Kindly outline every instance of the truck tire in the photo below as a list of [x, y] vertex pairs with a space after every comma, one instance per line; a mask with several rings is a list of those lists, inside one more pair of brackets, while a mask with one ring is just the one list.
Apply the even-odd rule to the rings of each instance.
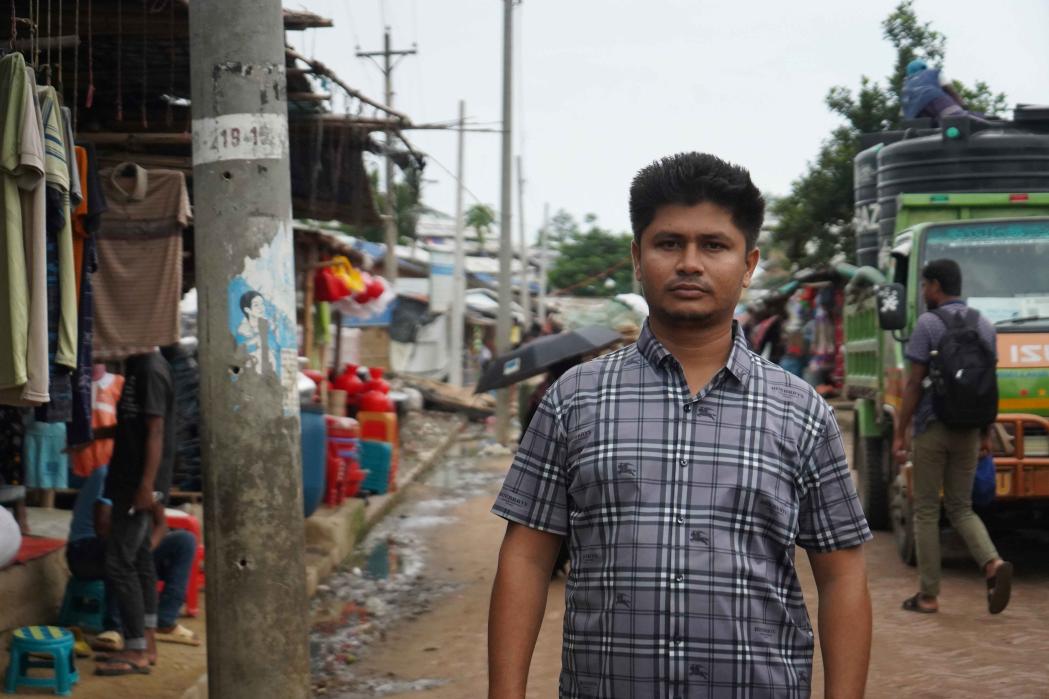
[[916, 566], [916, 548], [914, 531], [913, 504], [907, 491], [907, 486], [904, 474], [900, 472], [893, 483], [890, 508], [892, 529], [898, 555], [903, 562], [910, 566]]
[[885, 455], [889, 452], [882, 437], [860, 437], [858, 426], [854, 426], [853, 435], [854, 462], [858, 477], [857, 488], [863, 510], [869, 526], [873, 530], [889, 530], [890, 524], [889, 489], [886, 476]]

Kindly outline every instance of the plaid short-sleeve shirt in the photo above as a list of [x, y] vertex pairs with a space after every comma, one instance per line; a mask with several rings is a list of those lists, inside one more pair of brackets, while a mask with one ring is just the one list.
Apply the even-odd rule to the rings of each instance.
[[572, 565], [567, 587], [560, 697], [570, 698], [808, 697], [814, 638], [794, 565], [795, 544], [820, 553], [855, 546], [872, 538], [849, 476], [841, 436], [831, 409], [807, 384], [751, 352], [737, 325], [728, 363], [697, 396], [691, 395], [681, 366], [652, 334], [647, 322], [636, 344], [572, 369], [547, 392], [522, 442], [492, 511], [507, 520], [569, 537]]

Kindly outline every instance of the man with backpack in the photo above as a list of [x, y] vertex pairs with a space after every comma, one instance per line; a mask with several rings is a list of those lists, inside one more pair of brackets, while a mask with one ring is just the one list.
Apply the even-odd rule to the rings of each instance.
[[908, 428], [913, 421], [913, 490], [916, 549], [921, 590], [902, 604], [905, 610], [922, 613], [937, 612], [941, 572], [939, 521], [941, 488], [947, 516], [987, 578], [989, 613], [998, 614], [1008, 605], [1011, 588], [1012, 565], [999, 556], [980, 518], [973, 512], [971, 500], [974, 476], [979, 454], [990, 452], [990, 426], [997, 416], [996, 335], [992, 324], [961, 300], [962, 277], [959, 265], [949, 258], [930, 261], [921, 271], [922, 294], [929, 310], [919, 317], [905, 351], [911, 367], [896, 423], [893, 450], [898, 463], [906, 462], [910, 451]]

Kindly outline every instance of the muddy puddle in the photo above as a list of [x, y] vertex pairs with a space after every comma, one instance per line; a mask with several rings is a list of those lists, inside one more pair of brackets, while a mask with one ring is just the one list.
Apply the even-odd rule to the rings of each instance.
[[427, 540], [438, 528], [455, 525], [454, 509], [468, 499], [489, 491], [502, 475], [476, 469], [477, 456], [492, 445], [479, 430], [464, 433], [462, 438], [393, 511], [382, 520], [363, 540], [347, 564], [319, 587], [311, 608], [313, 623], [310, 638], [311, 667], [315, 695], [345, 699], [385, 696], [434, 688], [448, 682], [440, 678], [405, 681], [388, 677], [362, 677], [354, 670], [357, 663], [374, 643], [383, 641], [387, 629], [396, 622], [414, 619], [431, 610], [444, 597], [459, 587], [428, 575]]

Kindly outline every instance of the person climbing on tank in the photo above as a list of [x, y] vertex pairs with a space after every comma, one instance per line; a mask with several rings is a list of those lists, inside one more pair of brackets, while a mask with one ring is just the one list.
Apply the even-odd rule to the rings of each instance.
[[911, 119], [926, 117], [931, 118], [938, 126], [944, 117], [968, 115], [982, 121], [982, 115], [968, 111], [962, 97], [954, 87], [952, 81], [945, 76], [940, 68], [930, 68], [923, 59], [914, 59], [907, 65], [901, 100], [901, 108], [904, 118]]

